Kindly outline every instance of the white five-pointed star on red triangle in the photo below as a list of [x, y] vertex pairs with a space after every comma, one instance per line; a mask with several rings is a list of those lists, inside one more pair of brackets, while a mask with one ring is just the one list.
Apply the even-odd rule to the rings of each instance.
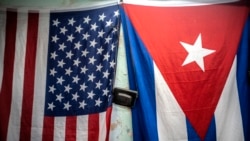
[[204, 61], [204, 57], [211, 54], [215, 52], [215, 50], [213, 50], [202, 48], [202, 40], [201, 35], [200, 33], [196, 40], [194, 44], [192, 45], [188, 44], [184, 42], [180, 42], [183, 47], [185, 48], [188, 53], [188, 55], [182, 65], [183, 66], [188, 64], [192, 62], [196, 62], [198, 66], [202, 69], [203, 72], [205, 72]]

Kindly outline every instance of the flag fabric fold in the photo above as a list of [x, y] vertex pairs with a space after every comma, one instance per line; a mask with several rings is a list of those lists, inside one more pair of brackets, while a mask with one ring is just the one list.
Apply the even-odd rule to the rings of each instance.
[[240, 3], [206, 3], [182, 5], [169, 6], [163, 2], [157, 2], [156, 5], [144, 4], [132, 3], [124, 1], [122, 5], [122, 22], [124, 27], [128, 66], [130, 78], [130, 88], [138, 91], [140, 97], [132, 111], [134, 136], [134, 140], [203, 140], [216, 140], [220, 141], [237, 140], [249, 140], [249, 124], [249, 86], [246, 81], [247, 77], [247, 55], [249, 47], [248, 26], [247, 18], [249, 10], [247, 6]]
[[110, 119], [112, 107], [112, 91], [115, 72], [120, 23], [119, 7], [117, 3], [110, 3], [110, 4], [89, 6], [81, 9], [53, 10], [47, 10], [40, 9], [34, 10], [1, 8], [0, 15], [0, 105], [0, 141], [33, 140], [78, 140], [101, 141], [108, 140]]

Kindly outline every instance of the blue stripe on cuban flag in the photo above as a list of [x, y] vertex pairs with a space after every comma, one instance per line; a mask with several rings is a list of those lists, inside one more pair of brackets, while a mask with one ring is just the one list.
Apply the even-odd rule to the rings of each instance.
[[[137, 36], [135, 31], [128, 18], [125, 14], [123, 9], [121, 7], [120, 11], [121, 11], [122, 20], [124, 31], [126, 50], [128, 64], [129, 80], [130, 88], [135, 90], [144, 95], [140, 95], [137, 101], [135, 106], [132, 110], [133, 139], [136, 140], [158, 140], [157, 130], [156, 111], [156, 103], [154, 92], [155, 94], [154, 81], [153, 66], [153, 62], [150, 56], [146, 52], [145, 48], [139, 37]], [[147, 114], [140, 112], [147, 108]], [[136, 69], [132, 67], [136, 65]], [[138, 84], [146, 84], [144, 85], [136, 85]], [[147, 125], [143, 124], [143, 123], [147, 122]], [[133, 62], [132, 60], [138, 60]]]
[[250, 140], [250, 134], [249, 136], [250, 128], [250, 83], [250, 79], [249, 81], [247, 72], [250, 71], [250, 35], [249, 37], [250, 31], [250, 16], [249, 16], [245, 25], [244, 30], [242, 36], [241, 42], [238, 50], [237, 57], [237, 75], [236, 73], [237, 80], [237, 84], [238, 88], [239, 96], [241, 111], [243, 125], [244, 131], [244, 137], [245, 141], [246, 141]]

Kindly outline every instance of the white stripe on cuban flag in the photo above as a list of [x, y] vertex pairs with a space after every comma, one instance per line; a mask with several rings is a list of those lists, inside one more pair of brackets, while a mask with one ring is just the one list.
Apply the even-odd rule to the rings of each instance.
[[216, 129], [217, 139], [219, 141], [229, 141], [244, 140], [244, 136], [242, 123], [242, 119], [240, 110], [239, 95], [237, 86], [236, 75], [236, 65], [237, 67], [236, 60], [236, 56], [233, 63], [233, 64], [224, 88], [221, 96], [216, 109], [215, 112]]
[[[156, 108], [157, 112], [157, 123], [159, 140], [180, 140], [184, 141], [187, 137], [186, 117], [167, 84], [161, 74], [155, 63], [153, 63], [154, 65], [155, 85]], [[176, 128], [173, 130], [172, 126]]]

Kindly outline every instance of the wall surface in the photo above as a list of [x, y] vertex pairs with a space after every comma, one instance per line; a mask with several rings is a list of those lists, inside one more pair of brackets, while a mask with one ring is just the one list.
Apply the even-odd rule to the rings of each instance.
[[[131, 114], [131, 110], [129, 108], [113, 104], [113, 109], [112, 114], [110, 134], [110, 141], [131, 141], [133, 140], [132, 135]], [[77, 6], [82, 5], [87, 5], [90, 1], [93, 2], [93, 1], [98, 3], [98, 1], [96, 0], [0, 0], [0, 8], [4, 6], [5, 7], [45, 7], [43, 8], [50, 7], [69, 7], [77, 5]], [[115, 83], [115, 87], [128, 88], [128, 82], [126, 66], [126, 62], [125, 49], [123, 37], [122, 30], [121, 31], [120, 42], [118, 51], [117, 68]]]
[[[133, 141], [132, 132], [131, 110], [129, 108], [113, 104], [113, 110], [111, 124], [111, 141]], [[120, 42], [118, 51], [117, 66], [117, 70], [115, 82], [115, 87], [128, 88], [129, 88], [128, 83], [128, 78], [126, 62], [126, 57], [125, 50], [123, 33], [121, 27]]]

